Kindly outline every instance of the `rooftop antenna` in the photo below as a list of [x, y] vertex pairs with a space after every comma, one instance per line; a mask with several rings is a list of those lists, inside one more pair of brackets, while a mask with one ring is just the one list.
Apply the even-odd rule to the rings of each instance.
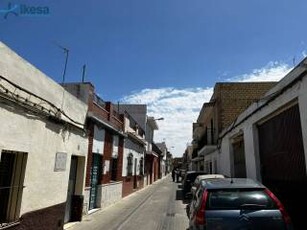
[[66, 82], [65, 81], [65, 78], [67, 65], [69, 53], [69, 49], [66, 48], [56, 43], [55, 43], [58, 47], [64, 51], [65, 55], [66, 55], [64, 68], [62, 78], [62, 83]]
[[[66, 55], [64, 68], [62, 78], [62, 85], [65, 81], [65, 79], [67, 64], [68, 60], [69, 50], [66, 48], [56, 43], [54, 44], [64, 51], [65, 55]], [[63, 86], [62, 102], [61, 107], [61, 112], [63, 109], [64, 104], [65, 90]]]
[[86, 70], [86, 65], [84, 64], [82, 68], [82, 84], [84, 82]]
[[296, 59], [294, 55], [293, 60], [293, 66], [295, 66], [295, 64], [296, 60], [294, 59]]

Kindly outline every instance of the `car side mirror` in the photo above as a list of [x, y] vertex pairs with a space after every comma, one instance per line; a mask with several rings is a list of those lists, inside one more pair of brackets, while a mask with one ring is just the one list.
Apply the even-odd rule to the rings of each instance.
[[195, 195], [196, 189], [196, 187], [194, 185], [191, 189], [191, 194], [194, 195]]

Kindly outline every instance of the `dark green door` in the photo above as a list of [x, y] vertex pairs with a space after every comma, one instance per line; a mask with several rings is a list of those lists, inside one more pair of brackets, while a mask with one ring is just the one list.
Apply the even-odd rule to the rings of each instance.
[[89, 208], [90, 210], [96, 208], [97, 189], [97, 186], [100, 180], [101, 170], [101, 166], [102, 158], [100, 154], [97, 154], [93, 153], [93, 159], [91, 171], [91, 182], [90, 197]]

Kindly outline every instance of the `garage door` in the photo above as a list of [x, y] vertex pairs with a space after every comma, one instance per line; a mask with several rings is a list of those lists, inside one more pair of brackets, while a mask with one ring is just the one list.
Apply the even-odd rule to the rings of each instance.
[[306, 170], [300, 119], [298, 104], [296, 105], [258, 126], [261, 173], [263, 183], [273, 191], [285, 205], [296, 226], [298, 230], [300, 226], [299, 222], [303, 220], [302, 211], [300, 214], [300, 211], [305, 209], [305, 205], [307, 201], [307, 190], [302, 188], [306, 185]]

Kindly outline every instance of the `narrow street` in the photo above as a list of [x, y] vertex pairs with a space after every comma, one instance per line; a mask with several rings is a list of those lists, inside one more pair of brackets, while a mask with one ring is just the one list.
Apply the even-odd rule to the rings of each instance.
[[160, 230], [164, 229], [171, 230], [186, 230], [188, 226], [188, 219], [185, 212], [185, 204], [182, 202], [180, 194], [179, 183], [172, 182], [171, 177], [168, 176], [147, 187], [127, 197], [113, 205], [105, 209], [84, 217], [83, 218], [82, 222], [73, 223], [65, 226], [65, 229], [74, 230], [79, 230], [83, 229], [90, 230], [112, 229], [133, 230], [137, 229], [140, 230]]

